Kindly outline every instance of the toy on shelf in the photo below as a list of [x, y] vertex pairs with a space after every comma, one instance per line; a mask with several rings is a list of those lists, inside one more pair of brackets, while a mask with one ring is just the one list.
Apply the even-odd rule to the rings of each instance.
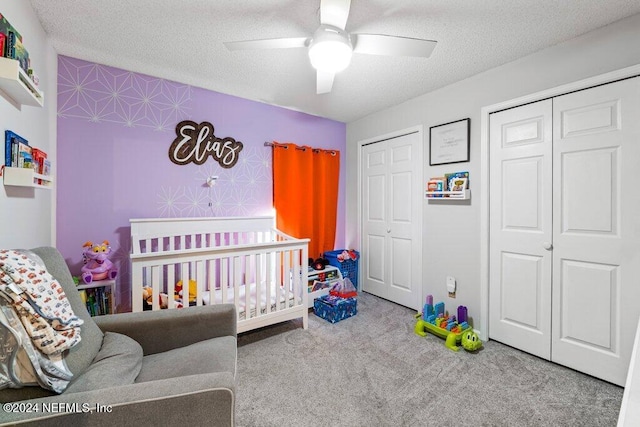
[[457, 310], [457, 316], [446, 314], [443, 302], [439, 302], [433, 305], [433, 295], [428, 295], [424, 306], [423, 313], [416, 316], [418, 318], [413, 332], [424, 337], [429, 332], [437, 336], [445, 339], [445, 346], [454, 351], [458, 351], [460, 347], [458, 346], [466, 335], [469, 335], [466, 347], [463, 343], [463, 348], [470, 351], [474, 351], [478, 349], [483, 345], [467, 321], [467, 307], [460, 305]]
[[84, 264], [81, 269], [81, 275], [84, 283], [89, 284], [93, 281], [110, 279], [114, 279], [117, 275], [117, 270], [111, 261], [108, 259], [112, 252], [109, 242], [106, 240], [99, 244], [94, 245], [90, 240], [83, 245], [83, 260]]

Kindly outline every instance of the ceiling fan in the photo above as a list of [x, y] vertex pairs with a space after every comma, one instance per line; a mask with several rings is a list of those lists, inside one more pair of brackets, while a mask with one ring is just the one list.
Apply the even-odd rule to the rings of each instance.
[[290, 48], [307, 48], [311, 64], [317, 71], [317, 94], [329, 93], [332, 88], [335, 74], [345, 69], [349, 64], [353, 53], [398, 56], [429, 57], [436, 45], [437, 41], [378, 34], [351, 34], [345, 31], [351, 0], [321, 0], [320, 11], [321, 25], [311, 37], [301, 37], [224, 42], [229, 51], [239, 50]]

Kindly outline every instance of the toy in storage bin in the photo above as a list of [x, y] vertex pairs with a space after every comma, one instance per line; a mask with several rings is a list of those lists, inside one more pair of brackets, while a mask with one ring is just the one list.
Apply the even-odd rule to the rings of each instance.
[[340, 268], [343, 278], [349, 278], [358, 291], [358, 267], [359, 251], [342, 249], [340, 250], [329, 251], [324, 253], [324, 257], [328, 260], [330, 265]]
[[353, 316], [357, 314], [357, 302], [356, 298], [342, 298], [331, 295], [325, 295], [314, 300], [314, 313], [318, 316], [332, 323], [336, 323], [340, 321]]

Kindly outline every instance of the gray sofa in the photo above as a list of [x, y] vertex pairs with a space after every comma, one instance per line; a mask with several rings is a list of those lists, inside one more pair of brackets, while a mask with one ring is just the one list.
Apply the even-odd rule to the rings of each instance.
[[[44, 262], [48, 270], [62, 285], [75, 313], [84, 320], [81, 331], [82, 341], [68, 352], [66, 359], [69, 368], [74, 374], [74, 378], [62, 395], [38, 387], [8, 388], [0, 390], [0, 402], [24, 402], [22, 409], [36, 409], [37, 412], [7, 412], [0, 407], [0, 424], [28, 423], [40, 426], [191, 425], [234, 426], [237, 346], [236, 314], [234, 306], [229, 304], [188, 308], [181, 310], [163, 310], [154, 312], [128, 313], [90, 317], [80, 298], [64, 259], [54, 247], [32, 249]], [[100, 412], [95, 410], [97, 404]]]

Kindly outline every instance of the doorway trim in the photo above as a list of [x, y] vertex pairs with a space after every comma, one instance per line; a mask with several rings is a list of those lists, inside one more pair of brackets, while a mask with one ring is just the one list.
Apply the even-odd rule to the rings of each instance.
[[480, 189], [482, 196], [480, 200], [480, 284], [481, 308], [480, 339], [489, 341], [489, 247], [490, 243], [489, 234], [490, 207], [489, 202], [489, 138], [489, 117], [492, 113], [549, 98], [629, 78], [640, 75], [640, 64], [628, 67], [552, 88], [510, 100], [487, 106], [481, 108], [480, 163], [480, 172], [481, 182]]
[[[357, 141], [357, 241], [360, 249], [363, 249], [362, 232], [363, 225], [362, 216], [362, 150], [363, 146], [399, 137], [410, 134], [417, 133], [421, 142], [418, 147], [418, 154], [420, 165], [422, 166], [416, 175], [420, 180], [421, 186], [424, 181], [424, 165], [423, 161], [424, 145], [424, 134], [422, 125], [417, 125], [370, 138]], [[422, 234], [423, 226], [423, 216], [424, 216], [422, 200], [424, 196], [423, 189], [421, 193], [415, 195], [421, 206], [420, 212], [421, 214], [418, 223], [420, 240], [419, 251], [419, 256], [422, 261], [423, 247], [424, 243]], [[420, 266], [420, 282], [419, 301], [423, 301], [423, 285], [422, 287], [423, 276], [422, 263]], [[360, 261], [358, 276], [363, 277], [362, 264]], [[359, 291], [363, 290], [360, 287]]]

